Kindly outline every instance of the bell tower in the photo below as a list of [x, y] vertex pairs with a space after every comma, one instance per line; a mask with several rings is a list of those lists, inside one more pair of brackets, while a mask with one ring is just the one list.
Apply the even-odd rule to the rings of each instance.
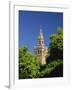
[[44, 43], [44, 39], [41, 27], [40, 29], [40, 32], [38, 38], [38, 44], [36, 49], [35, 47], [35, 53], [37, 56], [40, 62], [40, 64], [46, 64], [46, 59], [47, 51], [48, 51], [46, 47], [45, 49]]

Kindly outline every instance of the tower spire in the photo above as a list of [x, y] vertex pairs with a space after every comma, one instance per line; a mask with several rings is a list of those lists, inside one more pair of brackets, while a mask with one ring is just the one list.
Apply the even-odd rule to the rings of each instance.
[[41, 64], [46, 64], [46, 58], [47, 50], [44, 45], [44, 37], [42, 31], [42, 27], [40, 25], [40, 30], [38, 38], [38, 45], [36, 49], [35, 47], [35, 53], [37, 56]]
[[40, 25], [40, 34], [38, 38], [39, 39], [43, 39], [42, 27]]

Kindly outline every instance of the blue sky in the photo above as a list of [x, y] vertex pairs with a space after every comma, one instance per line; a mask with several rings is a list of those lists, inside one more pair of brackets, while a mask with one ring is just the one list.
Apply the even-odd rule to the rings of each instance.
[[63, 13], [55, 12], [45, 12], [31, 11], [21, 11], [20, 9], [19, 14], [19, 48], [20, 48], [26, 45], [28, 46], [30, 52], [33, 53], [34, 53], [34, 47], [38, 46], [37, 45], [37, 39], [39, 35], [40, 29], [41, 26], [42, 30], [44, 36], [44, 40], [45, 46], [47, 46], [48, 48], [50, 41], [49, 36], [52, 34], [56, 33], [56, 29], [59, 27], [63, 28]]

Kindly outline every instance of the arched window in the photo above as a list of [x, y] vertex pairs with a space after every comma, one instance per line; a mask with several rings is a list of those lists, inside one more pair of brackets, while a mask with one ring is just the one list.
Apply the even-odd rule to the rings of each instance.
[[41, 54], [41, 50], [38, 50], [38, 54]]

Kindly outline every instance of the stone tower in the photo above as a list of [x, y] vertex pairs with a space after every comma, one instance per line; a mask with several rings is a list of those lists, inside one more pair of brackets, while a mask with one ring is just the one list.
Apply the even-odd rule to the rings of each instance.
[[48, 51], [49, 50], [45, 47], [44, 43], [44, 39], [41, 27], [40, 29], [40, 33], [38, 37], [38, 44], [36, 49], [35, 47], [35, 53], [37, 56], [40, 62], [40, 64], [46, 64], [46, 58]]

